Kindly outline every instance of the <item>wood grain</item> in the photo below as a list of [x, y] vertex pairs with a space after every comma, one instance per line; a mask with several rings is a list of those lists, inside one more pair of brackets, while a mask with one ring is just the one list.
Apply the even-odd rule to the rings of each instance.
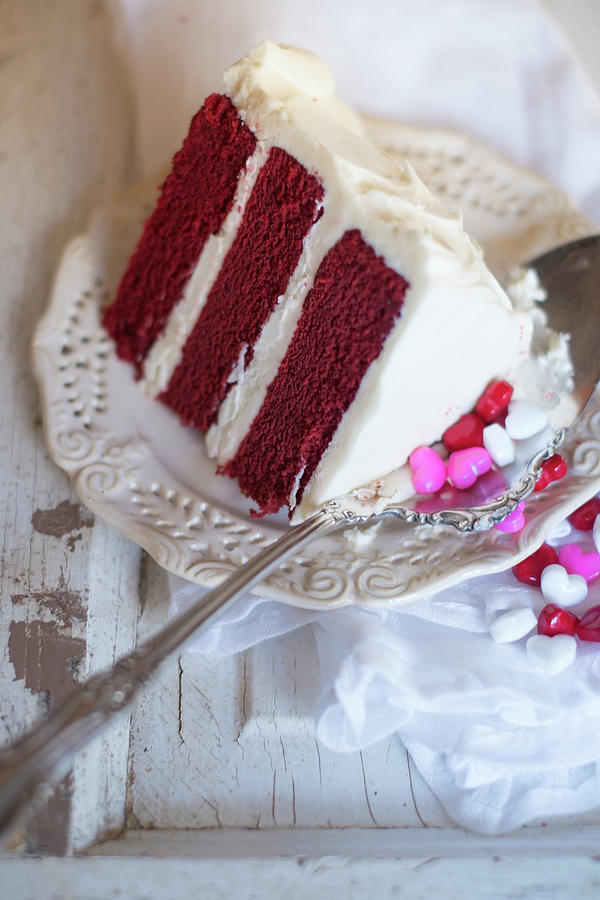
[[[282, 637], [261, 643], [240, 655], [214, 660], [184, 649], [177, 658], [166, 661], [144, 693], [132, 717], [131, 765], [128, 818], [131, 827], [154, 828], [329, 828], [437, 825], [451, 824], [415, 769], [412, 773], [412, 787], [405, 750], [395, 736], [357, 753], [337, 754], [318, 743], [314, 731], [314, 713], [319, 691], [319, 664], [311, 626]], [[168, 577], [148, 558], [144, 566], [144, 610], [138, 622], [138, 640], [157, 630], [167, 619]]]
[[130, 900], [159, 900], [170, 895], [185, 900], [204, 896], [216, 900], [289, 897], [315, 900], [330, 897], [359, 900], [372, 896], [378, 900], [454, 900], [471, 897], [486, 900], [514, 900], [597, 896], [600, 880], [594, 849], [598, 837], [579, 828], [535, 840], [474, 838], [456, 829], [438, 829], [429, 846], [423, 844], [422, 829], [389, 829], [366, 834], [361, 830], [339, 830], [331, 841], [313, 829], [309, 831], [186, 833], [145, 832], [131, 835], [131, 841], [111, 842], [99, 850], [107, 854], [74, 860], [8, 861], [0, 864], [5, 892], [15, 900], [52, 896], [76, 896], [81, 900], [101, 900], [109, 896], [125, 896]]
[[[105, 588], [114, 605], [126, 571], [137, 566], [138, 551], [119, 539], [116, 545], [106, 529], [75, 501], [67, 480], [48, 459], [43, 441], [36, 389], [30, 371], [29, 349], [33, 328], [45, 305], [56, 263], [65, 242], [83, 227], [91, 210], [127, 182], [130, 141], [125, 83], [110, 49], [106, 12], [102, 3], [32, 0], [5, 1], [0, 10], [0, 193], [3, 213], [0, 223], [2, 329], [0, 363], [4, 391], [1, 469], [3, 558], [1, 578], [2, 717], [1, 740], [11, 740], [30, 722], [60, 701], [92, 663], [95, 650], [88, 639], [98, 600], [106, 607], [107, 599], [98, 597], [98, 586], [90, 577], [93, 549], [110, 548], [117, 563]], [[31, 851], [62, 853], [72, 848], [72, 795], [78, 791], [77, 780], [68, 779], [52, 797], [50, 811], [41, 812], [27, 837]], [[100, 806], [92, 831], [103, 820]]]

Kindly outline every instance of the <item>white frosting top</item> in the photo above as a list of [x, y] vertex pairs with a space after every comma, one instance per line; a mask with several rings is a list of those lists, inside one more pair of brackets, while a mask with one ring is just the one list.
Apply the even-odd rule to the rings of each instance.
[[[361, 119], [335, 96], [333, 76], [323, 62], [308, 52], [266, 41], [224, 73], [226, 92], [259, 142], [251, 164], [254, 176], [273, 145], [284, 149], [318, 177], [324, 186], [323, 214], [305, 240], [303, 252], [293, 277], [258, 339], [250, 365], [236, 365], [229, 378], [232, 386], [207, 437], [209, 451], [221, 464], [232, 458], [261, 406], [266, 390], [276, 373], [301, 314], [303, 301], [323, 257], [348, 229], [358, 229], [377, 254], [410, 283], [400, 319], [363, 381], [302, 497], [299, 516], [306, 515], [328, 499], [380, 478], [400, 466], [416, 446], [438, 440], [446, 426], [471, 407], [490, 378], [509, 375], [528, 349], [530, 334], [529, 316], [514, 314], [510, 301], [483, 263], [481, 249], [464, 233], [460, 212], [449, 212], [423, 184], [408, 164], [402, 165], [366, 140]], [[195, 320], [207, 296], [206, 273], [217, 273], [221, 258], [232, 240], [240, 217], [233, 212], [220, 236], [204, 252], [179, 309], [145, 372], [151, 391], [165, 383], [178, 359], [182, 342]], [[242, 174], [238, 192], [241, 211], [248, 192], [247, 175]]]
[[478, 395], [492, 377], [509, 375], [528, 351], [531, 329], [528, 316], [514, 314], [509, 299], [484, 264], [480, 248], [464, 233], [460, 212], [449, 212], [428, 190], [408, 163], [403, 166], [365, 139], [361, 122], [333, 93], [333, 79], [321, 60], [306, 52], [265, 41], [225, 73], [226, 90], [242, 117], [260, 139], [286, 150], [320, 178], [324, 187], [324, 215], [312, 232], [298, 268], [255, 350], [254, 360], [230, 392], [208, 439], [209, 450], [222, 462], [234, 454], [261, 403], [292, 335], [306, 285], [306, 271], [314, 272], [328, 249], [349, 229], [356, 228], [384, 261], [410, 281], [402, 314], [378, 359], [372, 365], [303, 495], [299, 516], [306, 515], [326, 500], [381, 477], [400, 466], [414, 447], [437, 440], [447, 425], [474, 406]]
[[[441, 249], [460, 255], [462, 264], [469, 260], [480, 269], [481, 249], [463, 232], [461, 212], [447, 210], [424, 185], [407, 162], [403, 165], [367, 140], [361, 119], [334, 94], [334, 81], [331, 72], [319, 58], [304, 50], [264, 41], [250, 53], [227, 70], [224, 76], [226, 91], [246, 123], [259, 139], [286, 150], [310, 170], [317, 172], [326, 189], [326, 206], [340, 205], [339, 214], [349, 213], [347, 227], [362, 227], [363, 235], [381, 254], [388, 250], [389, 260], [393, 265], [395, 234], [386, 238], [384, 226], [401, 223], [402, 231], [417, 231], [431, 236]], [[490, 282], [496, 286], [499, 303], [509, 306], [508, 299], [488, 272]]]

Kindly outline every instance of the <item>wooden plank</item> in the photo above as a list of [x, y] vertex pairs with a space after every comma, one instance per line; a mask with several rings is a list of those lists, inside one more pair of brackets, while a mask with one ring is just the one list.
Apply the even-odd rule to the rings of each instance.
[[342, 896], [348, 900], [361, 900], [365, 897], [401, 900], [454, 900], [473, 896], [481, 900], [540, 900], [552, 897], [595, 897], [600, 889], [600, 868], [597, 858], [567, 855], [543, 859], [510, 855], [495, 855], [492, 861], [482, 857], [444, 859], [426, 855], [410, 858], [353, 858], [347, 855], [276, 858], [206, 859], [98, 858], [9, 861], [0, 863], [0, 874], [4, 891], [13, 900], [27, 900], [75, 896], [81, 900], [103, 900], [107, 897], [122, 896], [132, 900], [159, 900], [171, 896], [181, 900], [203, 897], [218, 900], [257, 898], [279, 900], [282, 896], [314, 900]]
[[220, 859], [303, 857], [312, 859], [325, 856], [352, 857], [358, 859], [412, 859], [425, 857], [464, 858], [492, 857], [497, 855], [507, 858], [518, 856], [541, 859], [549, 857], [578, 855], [591, 857], [598, 856], [598, 832], [596, 827], [563, 825], [541, 828], [525, 826], [507, 835], [495, 836], [478, 835], [455, 827], [443, 828], [316, 829], [274, 830], [221, 829], [185, 830], [130, 830], [118, 839], [99, 844], [88, 851], [88, 856]]
[[[129, 820], [133, 828], [264, 828], [417, 826], [450, 824], [447, 817], [414, 768], [409, 769], [406, 752], [395, 736], [359, 753], [338, 754], [317, 743], [314, 731], [314, 711], [319, 689], [319, 669], [313, 633], [309, 626], [286, 636], [256, 645], [244, 654], [216, 661], [185, 650], [176, 658], [166, 661], [143, 695], [132, 717], [131, 769]], [[168, 578], [152, 560], [145, 560], [144, 612], [139, 621], [139, 640], [165, 623], [168, 610]]]
[[[100, 660], [95, 643], [101, 618], [114, 618], [120, 591], [127, 591], [126, 601], [134, 608], [139, 552], [118, 538], [76, 501], [66, 478], [50, 463], [43, 441], [37, 393], [31, 374], [29, 349], [34, 325], [44, 309], [58, 257], [67, 240], [83, 228], [91, 210], [114, 194], [126, 180], [130, 140], [125, 83], [112, 55], [105, 8], [92, 0], [45, 2], [41, 0], [10, 0], [2, 5], [0, 107], [0, 193], [4, 212], [0, 224], [0, 263], [3, 275], [0, 367], [2, 383], [12, 387], [3, 396], [2, 458], [0, 462], [1, 508], [3, 541], [0, 604], [0, 632], [2, 716], [1, 741], [13, 740], [25, 726], [60, 702], [92, 665], [112, 659], [118, 640], [108, 638]], [[77, 775], [64, 781], [28, 832], [28, 847], [35, 852], [65, 853], [73, 846], [73, 794], [79, 791]], [[98, 799], [97, 811], [88, 809], [86, 840], [92, 839], [103, 824], [122, 822], [123, 808], [117, 818], [114, 799]], [[129, 620], [120, 636], [121, 645], [132, 643], [134, 619]], [[126, 769], [122, 761], [121, 797]], [[102, 583], [97, 577], [106, 568]]]

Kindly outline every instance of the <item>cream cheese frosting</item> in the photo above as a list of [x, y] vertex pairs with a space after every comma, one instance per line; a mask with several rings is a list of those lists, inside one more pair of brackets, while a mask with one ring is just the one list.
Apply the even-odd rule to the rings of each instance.
[[265, 41], [224, 73], [225, 90], [244, 121], [257, 137], [257, 148], [238, 184], [238, 198], [221, 234], [206, 245], [187, 289], [166, 330], [149, 355], [144, 370], [148, 391], [156, 395], [166, 386], [237, 227], [256, 174], [272, 146], [281, 147], [321, 180], [324, 190], [323, 215], [308, 234], [296, 270], [260, 336], [249, 366], [235, 365], [229, 379], [232, 386], [207, 437], [209, 451], [222, 465], [233, 457], [259, 409], [291, 339], [315, 273], [323, 257], [348, 229], [357, 229], [380, 257], [409, 282], [401, 317], [369, 370], [302, 496], [297, 516], [305, 517], [329, 499], [374, 481], [400, 466], [415, 447], [439, 439], [443, 430], [464, 412], [472, 408], [483, 387], [494, 377], [509, 377], [528, 352], [532, 324], [527, 313], [515, 313], [506, 294], [484, 264], [480, 248], [464, 233], [460, 212], [449, 212], [421, 181], [408, 163], [402, 165], [366, 140], [361, 119], [336, 96], [333, 75], [321, 60], [306, 51]]
[[[409, 165], [400, 165], [362, 137], [357, 127], [348, 130], [346, 108], [322, 87], [317, 95], [313, 87], [323, 63], [308, 53], [265, 42], [225, 73], [226, 91], [250, 127], [296, 157], [307, 168], [318, 173], [325, 189], [324, 216], [309, 238], [313, 254], [320, 259], [345, 230], [357, 227], [376, 253], [410, 282], [401, 319], [370, 369], [305, 491], [298, 512], [302, 518], [330, 498], [372, 481], [401, 465], [415, 446], [435, 441], [450, 423], [473, 406], [483, 386], [495, 376], [509, 376], [528, 351], [531, 328], [527, 314], [515, 314], [507, 296], [485, 266], [480, 248], [464, 233], [460, 213], [447, 211], [423, 184]], [[223, 406], [222, 415], [209, 434], [209, 448], [223, 461], [235, 452], [251, 422], [231, 416], [231, 409], [258, 403], [276, 371], [291, 335], [282, 327], [279, 346], [270, 338], [267, 343], [273, 358], [258, 354]], [[280, 308], [295, 297], [301, 277], [292, 280]], [[322, 81], [333, 92], [332, 77]], [[286, 78], [286, 61], [295, 75]]]

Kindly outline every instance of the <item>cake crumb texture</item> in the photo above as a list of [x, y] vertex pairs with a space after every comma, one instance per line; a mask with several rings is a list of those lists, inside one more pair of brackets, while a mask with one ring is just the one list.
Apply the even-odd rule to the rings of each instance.
[[162, 331], [173, 308], [180, 299], [207, 239], [219, 230], [231, 207], [240, 173], [255, 149], [256, 138], [243, 122], [229, 98], [213, 93], [192, 120], [189, 132], [180, 151], [174, 156], [172, 172], [163, 184], [158, 203], [146, 225], [141, 239], [120, 285], [115, 301], [105, 312], [104, 325], [116, 342], [118, 356], [134, 364], [141, 375], [141, 364], [151, 345]]
[[195, 325], [184, 347], [181, 363], [175, 370], [167, 388], [159, 397], [167, 405], [178, 413], [183, 423], [205, 431], [215, 421], [219, 407], [231, 385], [232, 374], [237, 366], [246, 367], [252, 359], [254, 346], [264, 325], [286, 288], [301, 255], [305, 236], [322, 214], [322, 184], [288, 153], [276, 147], [270, 150], [250, 197], [238, 232]]
[[[234, 458], [222, 468], [225, 473], [237, 479], [242, 490], [260, 505], [260, 514], [270, 513], [289, 503], [291, 509], [301, 499], [304, 488], [312, 476], [339, 423], [355, 396], [367, 369], [380, 353], [387, 337], [401, 313], [408, 282], [385, 263], [363, 239], [359, 231], [355, 229], [346, 232], [324, 257], [306, 299], [296, 331], [274, 379], [268, 387], [265, 401]], [[399, 392], [407, 386], [398, 385]]]

